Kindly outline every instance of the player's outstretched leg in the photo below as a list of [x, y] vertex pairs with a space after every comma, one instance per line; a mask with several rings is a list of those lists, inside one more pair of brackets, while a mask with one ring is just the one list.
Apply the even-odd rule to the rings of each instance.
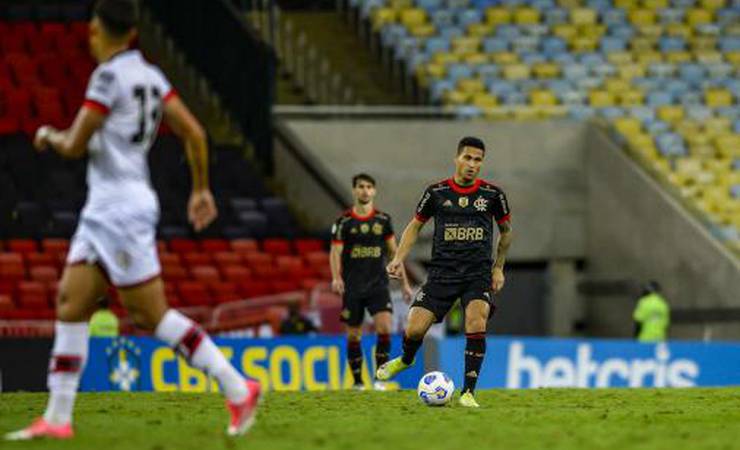
[[463, 406], [476, 408], [480, 406], [475, 399], [474, 394], [477, 382], [485, 355], [486, 349], [486, 335], [485, 330], [490, 309], [490, 305], [486, 302], [482, 300], [473, 300], [466, 306], [466, 346], [464, 354], [465, 364], [465, 374], [464, 383], [459, 403]]
[[167, 308], [162, 282], [159, 278], [141, 286], [120, 290], [122, 300], [133, 318], [139, 326], [154, 330], [156, 336], [168, 344], [187, 359], [190, 364], [212, 376], [218, 381], [225, 396], [227, 408], [231, 415], [231, 419], [227, 429], [227, 434], [234, 436], [245, 434], [253, 425], [257, 408], [261, 393], [259, 383], [245, 380], [227, 360], [211, 339], [199, 325], [176, 310]]
[[435, 316], [431, 311], [418, 307], [411, 307], [409, 314], [409, 320], [403, 341], [403, 352], [402, 356], [392, 359], [378, 368], [376, 374], [377, 380], [384, 381], [388, 381], [404, 370], [414, 364], [416, 354], [422, 343], [425, 335], [429, 328], [435, 322]]
[[57, 318], [53, 348], [51, 353], [47, 383], [50, 394], [45, 413], [26, 428], [5, 435], [5, 440], [28, 440], [37, 438], [68, 439], [73, 437], [72, 416], [75, 399], [81, 375], [84, 369], [88, 352], [88, 320], [95, 307], [95, 301], [105, 292], [106, 282], [99, 269], [91, 265], [76, 265], [66, 267], [61, 281], [57, 302]]

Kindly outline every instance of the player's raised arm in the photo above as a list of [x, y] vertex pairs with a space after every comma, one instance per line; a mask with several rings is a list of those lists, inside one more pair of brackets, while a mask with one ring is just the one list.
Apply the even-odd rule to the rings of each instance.
[[175, 95], [164, 104], [164, 120], [177, 136], [183, 140], [188, 162], [191, 170], [192, 190], [188, 206], [188, 217], [195, 230], [199, 231], [207, 227], [217, 216], [217, 211], [213, 197], [209, 187], [208, 170], [208, 149], [206, 135], [201, 125], [179, 98]]
[[34, 140], [34, 145], [37, 150], [44, 151], [50, 147], [62, 156], [66, 158], [74, 159], [83, 157], [87, 152], [87, 146], [90, 139], [96, 130], [101, 127], [105, 119], [106, 115], [102, 112], [96, 109], [84, 105], [79, 111], [71, 127], [65, 130], [58, 130], [51, 126], [47, 125], [41, 126], [37, 131]]

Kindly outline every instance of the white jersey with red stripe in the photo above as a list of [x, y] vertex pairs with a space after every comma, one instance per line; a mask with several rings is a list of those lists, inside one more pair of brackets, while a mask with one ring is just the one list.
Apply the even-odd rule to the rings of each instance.
[[155, 66], [147, 62], [138, 50], [129, 50], [120, 53], [98, 66], [92, 75], [86, 92], [84, 107], [94, 109], [106, 115], [104, 123], [93, 135], [88, 145], [89, 157], [87, 181], [89, 192], [83, 215], [95, 214], [98, 208], [122, 201], [139, 203], [143, 206], [158, 206], [155, 193], [151, 186], [147, 157], [148, 152], [157, 134], [164, 103], [175, 94], [164, 74]]
[[88, 197], [66, 259], [68, 264], [98, 264], [106, 273], [113, 285], [120, 287], [130, 287], [144, 283], [159, 276], [160, 270], [156, 244], [156, 227], [159, 217], [159, 207], [157, 197], [151, 185], [147, 159], [147, 154], [156, 136], [164, 103], [175, 95], [169, 83], [159, 69], [145, 61], [138, 50], [129, 50], [116, 55], [96, 68], [91, 77], [83, 107], [95, 110], [106, 116], [102, 125], [93, 135], [88, 146]]

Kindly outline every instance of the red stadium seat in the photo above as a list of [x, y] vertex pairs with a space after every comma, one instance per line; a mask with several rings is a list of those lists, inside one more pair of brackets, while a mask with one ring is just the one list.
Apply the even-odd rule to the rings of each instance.
[[222, 269], [223, 278], [228, 281], [241, 282], [250, 279], [251, 275], [251, 270], [245, 267], [241, 266], [229, 266]]
[[239, 292], [243, 298], [249, 298], [258, 297], [262, 296], [269, 295], [273, 292], [272, 291], [270, 284], [264, 281], [247, 281], [245, 282], [239, 283]]
[[51, 253], [61, 253], [66, 254], [69, 249], [69, 240], [63, 239], [49, 238], [51, 239], [44, 239], [41, 241], [41, 245], [44, 252]]
[[179, 253], [196, 252], [198, 251], [198, 247], [197, 243], [193, 240], [180, 238], [176, 238], [169, 241], [169, 247], [171, 251]]
[[0, 117], [0, 135], [7, 135], [19, 133], [21, 129], [20, 125], [20, 121], [15, 117]]
[[232, 250], [241, 254], [258, 252], [259, 248], [257, 242], [252, 239], [236, 239], [231, 241], [231, 246]]
[[[157, 245], [158, 253], [160, 254], [167, 253], [167, 245], [165, 241], [161, 240], [157, 240]], [[76, 106], [72, 108], [73, 109], [79, 106], [79, 105]]]
[[40, 282], [45, 283], [56, 282], [59, 278], [59, 272], [55, 267], [51, 266], [39, 266], [30, 268], [29, 273], [31, 280]]
[[0, 294], [0, 311], [4, 311], [13, 310], [15, 309], [15, 305], [12, 301], [10, 295]]
[[29, 253], [33, 253], [37, 252], [38, 248], [36, 241], [28, 239], [12, 239], [7, 242], [7, 247], [9, 251], [17, 253], [22, 253], [24, 254]]
[[0, 294], [11, 296], [13, 295], [15, 288], [16, 282], [12, 280], [6, 280], [0, 279]]
[[166, 266], [162, 266], [162, 276], [165, 280], [169, 281], [184, 280], [188, 278], [187, 270], [183, 267], [178, 265], [168, 265]]
[[230, 246], [228, 241], [223, 239], [205, 239], [200, 242], [200, 247], [203, 251], [212, 253], [230, 250]]
[[0, 265], [23, 265], [23, 259], [22, 254], [5, 252], [6, 253], [0, 253]]
[[303, 255], [311, 252], [322, 251], [324, 248], [324, 241], [317, 239], [299, 239], [294, 242], [295, 249], [298, 254]]
[[207, 265], [211, 263], [212, 259], [210, 254], [205, 252], [188, 252], [182, 254], [182, 259], [187, 266], [192, 267], [200, 265]]
[[201, 266], [194, 266], [190, 268], [191, 277], [195, 280], [205, 282], [215, 282], [220, 281], [220, 276], [218, 270], [212, 266], [203, 265]]
[[242, 265], [242, 258], [239, 253], [233, 252], [227, 251], [229, 252], [218, 252], [214, 254], [213, 259], [216, 264], [221, 268], [229, 266]]
[[305, 278], [300, 281], [300, 285], [303, 290], [310, 291], [316, 287], [316, 286], [322, 282], [321, 280], [314, 278]]
[[276, 280], [282, 278], [281, 271], [277, 268], [273, 266], [261, 266], [253, 267], [252, 270], [256, 279], [267, 280]]
[[21, 264], [0, 264], [0, 279], [13, 280], [24, 280], [26, 273], [24, 266]]
[[294, 256], [278, 256], [275, 261], [277, 268], [282, 272], [288, 273], [289, 272], [297, 271], [303, 268], [303, 263], [300, 257]]
[[231, 282], [216, 282], [208, 284], [211, 292], [213, 300], [217, 303], [224, 303], [239, 300], [241, 297], [238, 292], [238, 288], [237, 283]]
[[319, 252], [313, 252], [302, 255], [310, 267], [316, 267], [329, 265], [329, 253], [321, 251]]
[[272, 281], [271, 286], [274, 293], [279, 293], [295, 291], [300, 290], [300, 286], [298, 282], [290, 280], [280, 280], [276, 281]]
[[43, 266], [50, 266], [55, 267], [58, 265], [58, 261], [53, 254], [45, 253], [29, 253], [24, 255], [25, 256], [25, 260], [29, 268], [30, 269], [34, 267]]
[[179, 295], [185, 305], [192, 306], [206, 306], [211, 304], [211, 297], [204, 283], [193, 281], [186, 281], [178, 284], [178, 289]]
[[178, 253], [173, 253], [159, 252], [159, 260], [162, 265], [181, 265], [181, 259]]
[[273, 238], [269, 239], [265, 239], [262, 243], [262, 248], [265, 253], [276, 255], [288, 255], [292, 253], [290, 242], [286, 239]]
[[245, 254], [243, 258], [244, 260], [250, 268], [265, 266], [271, 266], [273, 259], [271, 255], [264, 253], [248, 253], [250, 254]]
[[19, 306], [20, 306], [26, 309], [49, 309], [48, 293], [46, 287], [43, 283], [32, 281], [23, 281], [18, 283], [17, 287]]

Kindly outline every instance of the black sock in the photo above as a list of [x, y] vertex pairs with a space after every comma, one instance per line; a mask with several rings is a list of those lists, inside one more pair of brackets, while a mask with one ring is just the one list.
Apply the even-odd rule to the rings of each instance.
[[389, 358], [390, 348], [390, 334], [378, 334], [377, 339], [375, 351], [375, 356], [376, 368], [378, 368], [383, 364], [387, 362]]
[[486, 347], [485, 333], [466, 333], [465, 366], [465, 375], [463, 393], [468, 392], [474, 392], [479, 375], [482, 363], [485, 355]]
[[415, 356], [423, 341], [424, 340], [414, 340], [404, 335], [403, 346], [403, 354], [402, 359], [403, 363], [407, 365], [411, 365], [414, 361]]
[[355, 384], [363, 384], [362, 377], [362, 364], [363, 358], [360, 340], [347, 339], [347, 357], [353, 376]]

